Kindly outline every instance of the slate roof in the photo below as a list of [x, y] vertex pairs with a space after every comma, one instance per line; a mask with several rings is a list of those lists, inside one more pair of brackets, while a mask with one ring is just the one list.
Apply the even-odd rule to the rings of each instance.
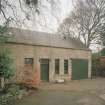
[[25, 44], [34, 45], [47, 46], [52, 47], [67, 48], [78, 49], [85, 50], [89, 50], [81, 41], [70, 38], [68, 39], [62, 38], [61, 36], [49, 33], [41, 32], [26, 30], [15, 28], [10, 28], [9, 30], [9, 34], [10, 32], [13, 36], [13, 39], [8, 42], [17, 43]]

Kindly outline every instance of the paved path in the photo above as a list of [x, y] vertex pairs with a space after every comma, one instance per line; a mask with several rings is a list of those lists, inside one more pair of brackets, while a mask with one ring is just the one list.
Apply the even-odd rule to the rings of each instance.
[[17, 105], [105, 105], [105, 101], [98, 97], [92, 94], [81, 92], [77, 92], [61, 91], [42, 91], [38, 92], [35, 94], [29, 97], [28, 97], [17, 103]]
[[90, 90], [91, 92], [91, 90], [95, 91], [100, 90], [100, 91], [105, 90], [105, 78], [96, 78], [98, 79], [94, 79], [90, 80], [92, 79], [82, 80], [77, 80], [68, 82], [64, 84], [60, 84], [48, 83], [41, 83], [39, 87], [39, 89], [44, 90], [60, 90], [75, 91], [85, 91]]
[[100, 97], [100, 95], [101, 95], [105, 94], [105, 79], [95, 79], [97, 80], [93, 80], [75, 81], [71, 83], [65, 84], [41, 84], [40, 86], [40, 90], [36, 92], [32, 95], [25, 98], [18, 103], [16, 104], [19, 105], [105, 105], [105, 100]]

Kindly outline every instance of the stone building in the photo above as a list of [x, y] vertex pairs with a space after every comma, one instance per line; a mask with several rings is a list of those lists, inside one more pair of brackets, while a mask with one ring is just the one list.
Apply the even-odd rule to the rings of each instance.
[[47, 81], [52, 82], [57, 80], [58, 79], [63, 79], [67, 81], [74, 80], [84, 79], [92, 77], [91, 76], [91, 51], [81, 42], [77, 40], [70, 38], [69, 39], [63, 38], [60, 36], [42, 32], [38, 32], [26, 30], [17, 29], [15, 28], [11, 28], [9, 31], [9, 33], [13, 35], [13, 39], [9, 41], [6, 45], [6, 47], [10, 48], [12, 53], [12, 57], [14, 60], [14, 65], [16, 69], [16, 72], [15, 79], [20, 82], [24, 82], [35, 84], [40, 82], [41, 81]]

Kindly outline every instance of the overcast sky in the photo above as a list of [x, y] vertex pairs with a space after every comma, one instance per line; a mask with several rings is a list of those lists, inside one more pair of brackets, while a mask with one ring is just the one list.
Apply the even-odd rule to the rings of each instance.
[[[55, 0], [56, 3], [57, 1], [57, 6], [53, 8], [51, 6], [47, 1], [48, 0], [41, 0], [41, 2], [44, 7], [41, 7], [40, 5], [40, 14], [37, 15], [35, 12], [29, 11], [29, 8], [26, 8], [26, 11], [32, 15], [29, 16], [29, 20], [24, 19], [26, 18], [24, 12], [23, 13], [20, 7], [20, 5], [18, 1], [19, 0], [10, 0], [11, 4], [15, 5], [16, 7], [16, 11], [15, 13], [18, 18], [25, 20], [24, 23], [25, 24], [20, 27], [19, 25], [19, 28], [23, 28], [31, 30], [40, 31], [49, 32], [53, 33], [57, 32], [57, 28], [59, 27], [60, 23], [62, 23], [63, 19], [67, 17], [70, 13], [73, 8], [72, 1], [73, 0]], [[13, 14], [11, 10], [7, 9], [8, 10], [4, 12], [7, 14], [9, 15], [7, 16], [13, 16]], [[91, 49], [94, 49], [94, 51], [98, 51], [96, 50], [100, 48], [99, 46], [91, 46]], [[11, 26], [13, 27], [17, 26], [16, 25], [15, 26], [12, 22]], [[0, 23], [2, 23], [1, 20]], [[24, 0], [20, 0], [22, 1]]]
[[[21, 26], [17, 26], [20, 28], [24, 28], [32, 30], [40, 31], [51, 32], [53, 33], [56, 32], [58, 27], [63, 20], [65, 18], [69, 15], [71, 10], [72, 10], [72, 0], [53, 0], [55, 1], [57, 5], [52, 7], [52, 5], [46, 0], [40, 0], [43, 6], [44, 7], [40, 6], [39, 5], [40, 10], [40, 14], [36, 14], [35, 11], [30, 11], [30, 9], [24, 5], [24, 1], [22, 0], [21, 0], [22, 2], [23, 9], [29, 13], [27, 16], [29, 17], [29, 20], [26, 20], [26, 16], [24, 12], [22, 12], [22, 9], [20, 7], [19, 0], [9, 0], [9, 1], [13, 6], [11, 7], [15, 7], [14, 10], [15, 12], [12, 11], [12, 9], [8, 7], [5, 11], [5, 13], [7, 17], [11, 17], [14, 18], [14, 13], [15, 13], [15, 18], [16, 16], [18, 20], [25, 20], [24, 21], [24, 25], [23, 25], [20, 27]], [[2, 24], [4, 22], [2, 17], [0, 14], [0, 24]], [[12, 24], [9, 26], [16, 27], [16, 24], [13, 24], [13, 21]], [[21, 21], [22, 24], [23, 21]]]
[[[31, 20], [26, 20], [25, 23], [26, 24], [22, 26], [22, 28], [26, 28], [32, 30], [42, 31], [51, 32], [56, 32], [59, 25], [63, 20], [63, 19], [67, 17], [67, 16], [70, 12], [72, 9], [72, 3], [71, 1], [73, 0], [59, 0], [60, 2], [57, 4], [59, 6], [56, 6], [54, 10], [52, 9], [50, 5], [45, 1], [47, 0], [41, 0], [43, 4], [45, 7], [45, 8], [42, 7], [41, 9], [40, 7], [41, 13], [38, 15], [33, 16], [29, 19]], [[17, 15], [19, 16], [17, 17], [24, 18], [24, 14], [22, 12], [21, 14], [21, 9], [19, 9], [19, 3], [14, 2], [14, 1], [15, 0], [10, 0], [11, 2], [13, 1], [13, 3], [15, 3], [18, 9]], [[9, 13], [11, 14], [10, 10]], [[57, 2], [58, 0], [55, 0]], [[13, 24], [12, 26], [14, 26]]]
[[[34, 20], [32, 21], [27, 21], [27, 24], [28, 28], [33, 29], [31, 30], [36, 30], [50, 32], [56, 32], [59, 25], [63, 20], [70, 12], [72, 9], [72, 3], [71, 1], [73, 0], [60, 0], [60, 3], [58, 4], [58, 8], [57, 8], [54, 10], [51, 9], [49, 5], [45, 2], [44, 5], [48, 6], [47, 7], [47, 9], [42, 8], [42, 12], [41, 15], [37, 16], [31, 20]], [[45, 1], [47, 0], [42, 0]]]

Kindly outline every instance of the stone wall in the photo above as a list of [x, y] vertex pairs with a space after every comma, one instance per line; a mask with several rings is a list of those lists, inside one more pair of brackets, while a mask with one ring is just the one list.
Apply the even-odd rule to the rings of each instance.
[[[24, 75], [24, 71], [28, 68], [26, 68], [24, 62], [24, 58], [34, 58], [34, 62], [32, 70], [29, 70], [34, 74], [33, 77], [34, 82], [32, 83], [34, 84], [36, 83], [37, 85], [40, 81], [40, 59], [42, 59], [46, 58], [50, 60], [49, 75], [49, 80], [52, 81], [53, 81], [58, 78], [63, 78], [67, 80], [70, 80], [71, 78], [71, 74], [72, 68], [71, 70], [72, 66], [71, 63], [71, 59], [88, 59], [89, 61], [89, 65], [88, 76], [90, 79], [91, 75], [91, 51], [79, 50], [70, 49], [60, 48], [47, 47], [41, 46], [35, 46], [19, 44], [7, 44], [6, 47], [10, 48], [12, 53], [12, 56], [14, 60], [14, 64], [17, 72], [16, 73], [15, 77], [18, 82], [19, 80], [19, 82], [23, 80], [23, 78], [27, 78], [22, 75]], [[59, 75], [55, 75], [55, 59], [60, 59], [60, 73]], [[69, 73], [65, 75], [64, 72], [64, 59], [68, 59], [69, 63]]]
[[[36, 52], [38, 59], [45, 58], [50, 59], [50, 70], [49, 77], [50, 79], [48, 80], [53, 81], [56, 79], [61, 78], [62, 80], [62, 78], [68, 81], [71, 79], [72, 65], [72, 59], [87, 59], [89, 62], [89, 66], [88, 64], [89, 68], [88, 73], [88, 77], [91, 78], [91, 53], [90, 51], [78, 50], [70, 49], [54, 48], [45, 47], [37, 46], [36, 49], [37, 49]], [[59, 75], [55, 75], [55, 62], [54, 64], [55, 59], [60, 59], [60, 73]], [[67, 59], [69, 62], [69, 72], [68, 74], [64, 74], [64, 59]], [[40, 67], [39, 65], [39, 69], [40, 71]], [[41, 63], [39, 62], [38, 62], [39, 64]]]

